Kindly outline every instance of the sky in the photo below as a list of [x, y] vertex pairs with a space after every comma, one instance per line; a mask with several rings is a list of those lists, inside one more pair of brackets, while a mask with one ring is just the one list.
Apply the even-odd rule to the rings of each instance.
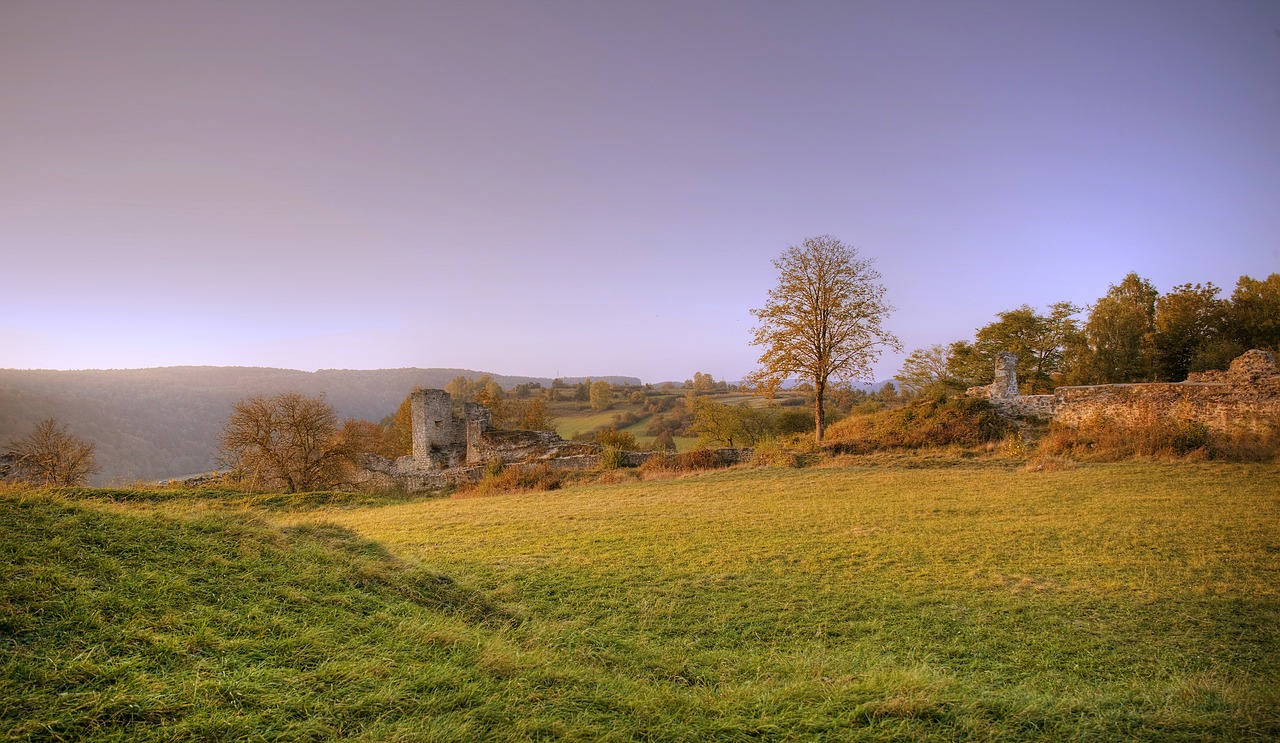
[[0, 28], [0, 367], [63, 369], [209, 365], [333, 368], [453, 367], [530, 376], [630, 375], [651, 382], [687, 379], [697, 370], [734, 381], [753, 369], [760, 350], [749, 345], [752, 315], [776, 280], [775, 257], [810, 236], [832, 234], [874, 261], [894, 310], [886, 325], [905, 346], [876, 363], [875, 378], [889, 379], [911, 349], [968, 338], [1003, 310], [1064, 300], [1088, 305], [1134, 270], [1165, 292], [1182, 283], [1212, 281], [1228, 294], [1238, 278], [1280, 272], [1280, 2], [1217, 0], [785, 2], [300, 0], [1, 0]]

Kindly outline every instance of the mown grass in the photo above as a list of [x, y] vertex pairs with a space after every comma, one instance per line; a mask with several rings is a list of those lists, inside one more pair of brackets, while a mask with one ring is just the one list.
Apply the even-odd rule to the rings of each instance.
[[1280, 474], [1274, 465], [1112, 463], [1046, 473], [968, 463], [959, 467], [841, 467], [734, 470], [685, 478], [482, 498], [408, 501], [374, 508], [317, 502], [308, 508], [74, 500], [52, 495], [3, 495], [4, 597], [3, 723], [10, 737], [192, 738], [210, 735], [280, 738], [785, 740], [930, 739], [1266, 739], [1280, 736]]

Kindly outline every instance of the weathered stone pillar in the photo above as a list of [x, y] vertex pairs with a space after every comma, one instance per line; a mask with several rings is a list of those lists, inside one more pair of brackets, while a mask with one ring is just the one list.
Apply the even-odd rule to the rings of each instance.
[[481, 463], [483, 455], [480, 450], [480, 441], [483, 434], [492, 425], [492, 412], [484, 406], [478, 403], [465, 403], [464, 407], [466, 454], [466, 463], [471, 464]]
[[996, 356], [995, 376], [991, 388], [991, 398], [1007, 398], [1019, 396], [1019, 391], [1016, 372], [1018, 361], [1017, 355], [1010, 352], [1001, 352]]

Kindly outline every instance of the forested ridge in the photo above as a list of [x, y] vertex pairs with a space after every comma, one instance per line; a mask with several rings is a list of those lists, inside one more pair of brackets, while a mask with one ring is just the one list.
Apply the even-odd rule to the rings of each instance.
[[[235, 402], [249, 395], [293, 391], [308, 395], [322, 395], [341, 417], [377, 421], [392, 413], [414, 387], [443, 387], [456, 376], [479, 377], [486, 373], [462, 369], [319, 370], [315, 372], [273, 368], [192, 366], [143, 369], [62, 371], [0, 369], [0, 443], [27, 435], [40, 420], [54, 418], [66, 424], [76, 436], [95, 442], [101, 471], [93, 480], [100, 483], [134, 479], [163, 479], [208, 471], [214, 467], [219, 434]], [[503, 388], [534, 381], [550, 386], [552, 379], [489, 374]], [[600, 377], [613, 383], [636, 384], [639, 380], [629, 377]], [[578, 382], [580, 378], [566, 378], [564, 382]]]

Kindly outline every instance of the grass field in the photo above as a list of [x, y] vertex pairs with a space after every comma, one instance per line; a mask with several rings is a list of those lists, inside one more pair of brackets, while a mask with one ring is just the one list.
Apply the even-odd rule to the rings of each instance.
[[953, 465], [732, 470], [679, 479], [590, 486], [546, 493], [377, 503], [337, 496], [226, 502], [215, 494], [150, 497], [5, 493], [1, 498], [0, 637], [7, 646], [0, 683], [0, 733], [10, 738], [263, 738], [683, 740], [1272, 739], [1280, 736], [1280, 471], [1273, 465], [1114, 463], [1046, 473], [956, 461]]

